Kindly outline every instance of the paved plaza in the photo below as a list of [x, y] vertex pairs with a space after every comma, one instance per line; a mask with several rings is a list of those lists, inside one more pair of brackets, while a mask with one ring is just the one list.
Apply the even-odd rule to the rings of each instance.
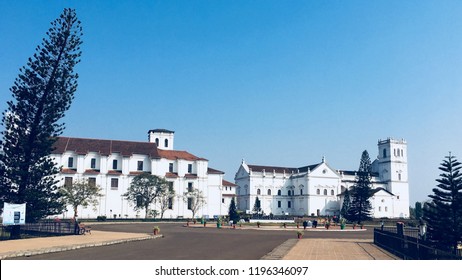
[[[154, 236], [146, 231], [153, 226], [144, 224], [138, 226], [133, 224], [121, 226], [102, 225], [100, 230], [92, 230], [91, 234], [38, 238], [4, 241], [0, 242], [0, 259], [23, 258], [32, 258], [36, 257], [53, 259], [53, 255], [59, 260], [58, 253], [64, 255], [69, 254], [66, 259], [80, 258], [95, 259], [103, 259], [120, 251], [130, 251], [139, 252], [139, 254], [120, 256], [129, 259], [150, 259], [149, 250], [143, 252], [145, 242], [150, 241], [149, 246], [166, 252], [174, 249], [176, 243], [180, 247], [185, 246], [180, 242], [192, 241], [187, 243], [196, 254], [183, 255], [180, 250], [175, 254], [167, 257], [170, 259], [197, 259], [220, 259], [223, 252], [216, 250], [216, 246], [212, 247], [207, 242], [214, 242], [229, 254], [223, 255], [222, 259], [272, 259], [295, 260], [392, 260], [398, 258], [374, 245], [372, 239], [368, 238], [372, 233], [364, 231], [343, 231], [307, 230], [303, 239], [297, 239], [295, 235], [295, 229], [270, 228], [266, 227], [259, 229], [252, 227], [237, 229], [226, 228], [218, 229], [212, 227], [204, 228], [199, 227], [187, 228], [180, 224], [161, 225], [165, 230], [166, 239], [163, 235]], [[248, 244], [255, 244], [253, 253], [249, 245], [242, 246], [250, 251], [247, 257], [244, 249], [233, 251], [233, 247], [238, 247], [245, 239], [249, 239]], [[98, 250], [108, 250], [112, 253], [97, 255]], [[262, 240], [262, 235], [268, 243], [265, 248]], [[216, 241], [211, 241], [210, 237], [221, 238]], [[107, 231], [116, 228], [120, 231]], [[99, 229], [96, 224], [94, 228]]]

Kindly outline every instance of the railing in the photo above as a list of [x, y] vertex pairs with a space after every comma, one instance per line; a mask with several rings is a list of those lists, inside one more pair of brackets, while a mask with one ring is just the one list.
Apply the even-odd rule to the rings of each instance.
[[452, 252], [437, 248], [434, 244], [429, 241], [419, 238], [418, 233], [419, 232], [417, 228], [404, 229], [403, 234], [399, 234], [396, 229], [394, 230], [390, 227], [382, 228], [374, 228], [374, 244], [390, 252], [403, 259], [422, 260], [462, 260], [462, 253], [459, 249], [456, 254]]
[[0, 240], [5, 240], [17, 238], [26, 238], [46, 236], [61, 235], [70, 235], [75, 233], [74, 223], [68, 222], [42, 221], [43, 222], [31, 223], [27, 223], [23, 225], [15, 226], [0, 226]]

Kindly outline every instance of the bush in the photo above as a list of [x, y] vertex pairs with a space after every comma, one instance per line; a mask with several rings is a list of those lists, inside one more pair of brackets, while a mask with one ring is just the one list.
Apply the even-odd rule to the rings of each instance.
[[97, 216], [96, 220], [99, 221], [106, 221], [107, 217], [105, 216]]

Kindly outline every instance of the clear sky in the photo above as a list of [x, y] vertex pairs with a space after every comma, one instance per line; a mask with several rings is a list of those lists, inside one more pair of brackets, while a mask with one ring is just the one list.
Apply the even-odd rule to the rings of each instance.
[[6, 101], [12, 99], [9, 90], [21, 67], [34, 52], [54, 19], [67, 7], [75, 8], [84, 28], [82, 61], [77, 68], [80, 78], [75, 100], [65, 118], [65, 136], [126, 140], [146, 141], [148, 129], [163, 128], [175, 131], [175, 149], [185, 150], [209, 160], [209, 166], [226, 172], [226, 179], [232, 181], [242, 159], [251, 164], [297, 167], [320, 162], [324, 155], [332, 168], [356, 170], [363, 150], [367, 149], [373, 160], [377, 155], [377, 140], [391, 137], [408, 141], [411, 203], [426, 200], [440, 173], [438, 166], [450, 151], [462, 161], [462, 131], [460, 127], [462, 116], [462, 1], [156, 1], [0, 1], [0, 111], [6, 110]]

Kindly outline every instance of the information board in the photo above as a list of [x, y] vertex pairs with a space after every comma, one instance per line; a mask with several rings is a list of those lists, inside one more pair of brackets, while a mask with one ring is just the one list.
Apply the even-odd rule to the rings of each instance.
[[22, 204], [18, 204], [4, 203], [3, 220], [3, 225], [21, 225], [25, 224], [26, 214], [26, 203]]

